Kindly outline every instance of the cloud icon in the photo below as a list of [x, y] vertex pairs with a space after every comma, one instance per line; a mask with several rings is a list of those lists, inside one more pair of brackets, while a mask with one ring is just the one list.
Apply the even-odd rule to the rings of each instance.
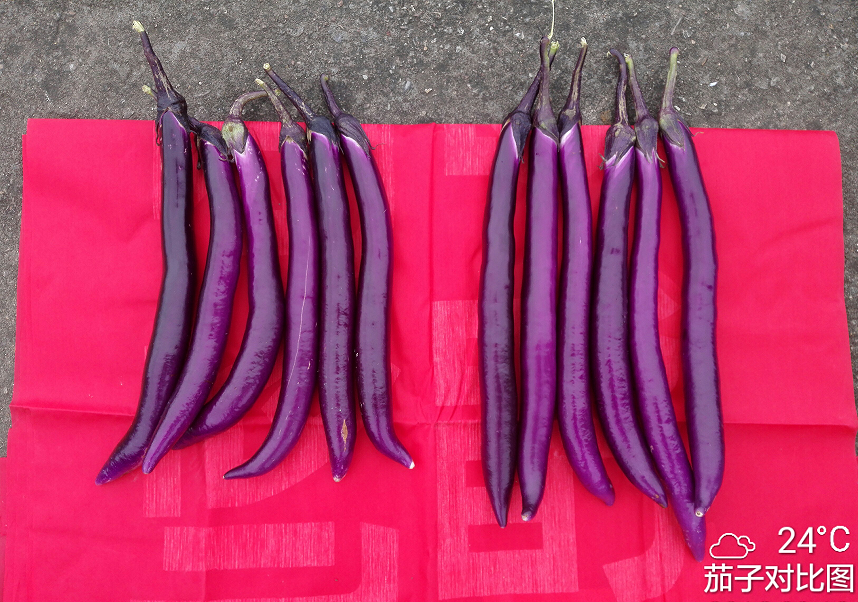
[[755, 550], [756, 546], [747, 536], [738, 536], [732, 533], [724, 533], [719, 538], [718, 542], [710, 547], [709, 552], [710, 556], [715, 559], [743, 559], [747, 557], [749, 553]]

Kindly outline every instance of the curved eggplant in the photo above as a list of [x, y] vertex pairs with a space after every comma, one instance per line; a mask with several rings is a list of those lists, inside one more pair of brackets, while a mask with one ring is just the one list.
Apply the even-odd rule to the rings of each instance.
[[562, 244], [558, 308], [558, 362], [557, 395], [559, 429], [567, 457], [577, 476], [585, 488], [608, 505], [612, 505], [615, 498], [613, 487], [607, 474], [598, 447], [593, 416], [588, 348], [591, 276], [592, 272], [593, 242], [591, 203], [582, 143], [580, 102], [581, 76], [587, 49], [586, 40], [582, 39], [578, 60], [573, 72], [569, 95], [558, 119], [560, 131], [560, 187], [562, 195]]
[[709, 509], [722, 483], [725, 458], [724, 432], [720, 396], [720, 384], [716, 344], [716, 289], [718, 268], [712, 212], [704, 184], [691, 132], [675, 110], [673, 100], [676, 77], [678, 48], [670, 48], [670, 65], [659, 118], [660, 131], [668, 161], [668, 167], [679, 209], [684, 259], [684, 274], [682, 291], [681, 350], [688, 434], [695, 485], [695, 510], [700, 517]]
[[703, 518], [695, 515], [692, 471], [678, 427], [660, 347], [658, 324], [658, 259], [662, 190], [661, 177], [657, 154], [658, 124], [647, 110], [637, 81], [632, 57], [625, 54], [635, 106], [636, 120], [635, 127], [636, 183], [637, 195], [631, 260], [629, 310], [630, 348], [636, 397], [644, 433], [674, 512], [695, 560], [702, 560], [705, 550], [705, 523]]
[[264, 82], [257, 80], [258, 84], [265, 88], [281, 120], [280, 145], [281, 167], [287, 201], [287, 217], [289, 249], [285, 301], [286, 319], [282, 382], [278, 404], [269, 433], [258, 451], [248, 461], [224, 474], [225, 479], [259, 476], [271, 470], [284, 459], [295, 446], [306, 423], [316, 382], [318, 346], [319, 235], [308, 162], [305, 132], [292, 119], [280, 100]]
[[529, 521], [534, 517], [542, 500], [547, 472], [548, 454], [556, 407], [557, 333], [556, 327], [558, 206], [557, 200], [559, 131], [549, 100], [549, 39], [545, 36], [541, 42], [541, 79], [538, 95], [532, 110], [533, 131], [530, 149], [526, 205], [526, 220], [521, 307], [521, 352], [522, 401], [518, 456], [518, 470], [522, 499], [522, 520]]
[[633, 399], [631, 368], [629, 354], [627, 321], [628, 317], [628, 227], [631, 192], [635, 169], [635, 155], [632, 151], [636, 136], [628, 121], [625, 97], [627, 82], [627, 71], [623, 56], [613, 48], [610, 53], [619, 61], [620, 75], [617, 87], [615, 122], [606, 134], [604, 177], [601, 190], [594, 259], [590, 329], [591, 363], [597, 409], [607, 441], [620, 467], [633, 484], [645, 494], [661, 505], [666, 506], [667, 500], [642, 434]]
[[263, 91], [245, 93], [235, 101], [222, 128], [223, 138], [230, 150], [235, 163], [247, 236], [248, 293], [249, 309], [243, 340], [230, 373], [221, 388], [207, 404], [200, 410], [176, 444], [176, 448], [182, 448], [220, 432], [235, 424], [250, 408], [260, 395], [273, 370], [283, 333], [284, 301], [279, 259], [267, 170], [260, 150], [241, 119], [241, 113], [245, 102], [266, 96]]
[[307, 125], [309, 144], [309, 156], [319, 220], [321, 266], [319, 383], [321, 411], [334, 481], [340, 481], [345, 476], [353, 455], [356, 433], [354, 389], [352, 377], [354, 368], [354, 325], [356, 298], [355, 291], [354, 254], [348, 203], [341, 164], [341, 154], [333, 124], [327, 118], [316, 115], [287, 83], [265, 64], [266, 73], [301, 113]]
[[138, 407], [130, 429], [116, 447], [96, 478], [96, 484], [105, 484], [140, 465], [152, 439], [168, 401], [174, 390], [184, 363], [190, 337], [193, 307], [195, 262], [191, 224], [193, 164], [190, 143], [191, 125], [188, 120], [186, 101], [171, 85], [142, 25], [135, 21], [134, 28], [140, 35], [145, 55], [155, 80], [158, 109], [156, 120], [157, 137], [160, 142], [162, 167], [161, 216], [163, 275], [152, 336], [148, 347]]
[[355, 352], [357, 377], [358, 398], [364, 425], [371, 441], [380, 452], [409, 469], [415, 468], [413, 460], [396, 435], [394, 429], [391, 404], [391, 393], [389, 323], [389, 300], [393, 269], [393, 238], [388, 201], [378, 169], [370, 150], [370, 142], [357, 119], [340, 108], [327, 83], [327, 76], [322, 76], [321, 84], [328, 107], [332, 114], [346, 161], [350, 171], [360, 217], [362, 248], [357, 291]]

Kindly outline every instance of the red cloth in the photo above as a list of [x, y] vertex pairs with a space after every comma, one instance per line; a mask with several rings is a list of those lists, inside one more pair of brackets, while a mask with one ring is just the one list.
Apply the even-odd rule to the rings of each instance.
[[[378, 454], [361, 431], [350, 472], [342, 483], [332, 482], [317, 406], [298, 446], [278, 469], [258, 479], [225, 482], [220, 476], [254, 452], [267, 431], [280, 381], [279, 368], [256, 407], [236, 427], [201, 444], [168, 455], [150, 476], [135, 472], [103, 487], [93, 478], [129, 424], [136, 405], [161, 274], [158, 212], [160, 169], [152, 122], [31, 120], [24, 141], [24, 194], [19, 267], [15, 386], [6, 467], [6, 546], [5, 601], [88, 601], [315, 600], [319, 602], [464, 599], [613, 601], [714, 599], [797, 600], [764, 580], [765, 566], [804, 571], [813, 563], [814, 589], [827, 582], [828, 564], [853, 565], [858, 547], [858, 475], [854, 450], [856, 420], [843, 289], [843, 220], [838, 138], [831, 132], [699, 130], [696, 143], [713, 207], [720, 264], [718, 338], [727, 444], [725, 483], [707, 518], [710, 546], [725, 532], [748, 537], [756, 546], [745, 559], [692, 561], [670, 510], [662, 510], [632, 487], [603, 446], [606, 463], [618, 495], [614, 507], [605, 507], [578, 485], [554, 433], [545, 498], [534, 523], [522, 523], [517, 488], [505, 531], [496, 526], [484, 488], [479, 462], [476, 305], [487, 178], [499, 129], [496, 125], [367, 126], [391, 201], [395, 244], [392, 338], [395, 414], [399, 435], [417, 463], [411, 472]], [[660, 325], [668, 372], [680, 418], [683, 414], [678, 349], [681, 260], [677, 212], [666, 172], [660, 274]], [[269, 167], [277, 227], [285, 229], [285, 205], [276, 149], [277, 124], [252, 123]], [[598, 200], [604, 127], [584, 127], [592, 197]], [[206, 248], [208, 210], [200, 174], [196, 174], [195, 224], [200, 264]], [[241, 281], [223, 379], [240, 341], [246, 309], [245, 280]], [[705, 594], [717, 564], [730, 565], [731, 593]], [[808, 527], [826, 527], [813, 551], [796, 547]], [[794, 555], [777, 552], [788, 539], [781, 527], [795, 528]], [[850, 594], [802, 591], [812, 600], [842, 600]], [[741, 563], [762, 567], [746, 583]], [[524, 203], [519, 202], [516, 227], [523, 234]]]

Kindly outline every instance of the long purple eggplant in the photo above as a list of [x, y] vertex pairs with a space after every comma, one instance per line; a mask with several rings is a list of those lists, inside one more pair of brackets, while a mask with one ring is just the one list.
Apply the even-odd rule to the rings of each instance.
[[558, 119], [560, 131], [560, 187], [562, 195], [562, 244], [558, 308], [558, 364], [557, 395], [559, 429], [567, 457], [579, 479], [585, 488], [608, 505], [614, 504], [615, 494], [598, 448], [593, 415], [588, 348], [591, 276], [592, 272], [593, 244], [591, 203], [582, 143], [580, 101], [582, 71], [587, 49], [586, 40], [582, 39], [580, 52], [572, 77], [569, 95]]
[[657, 296], [658, 288], [658, 260], [662, 187], [657, 152], [658, 122], [648, 113], [635, 73], [633, 60], [629, 54], [625, 54], [634, 101], [636, 117], [635, 129], [636, 181], [637, 196], [631, 260], [629, 311], [630, 348], [636, 397], [644, 433], [673, 510], [695, 560], [702, 560], [705, 549], [705, 520], [695, 515], [693, 475], [677, 423], [659, 341]]
[[140, 465], [178, 379], [184, 362], [190, 336], [193, 309], [195, 264], [191, 224], [193, 164], [190, 143], [191, 125], [188, 120], [186, 102], [170, 83], [142, 25], [135, 21], [134, 28], [140, 35], [144, 53], [154, 76], [158, 109], [156, 120], [157, 138], [160, 142], [162, 167], [161, 216], [163, 275], [152, 336], [148, 347], [138, 408], [128, 432], [118, 444], [96, 478], [96, 484], [102, 484], [111, 481]]
[[279, 144], [282, 174], [287, 202], [287, 220], [289, 246], [285, 303], [286, 308], [282, 382], [278, 404], [268, 435], [259, 449], [249, 460], [223, 475], [228, 479], [258, 476], [271, 470], [284, 459], [295, 446], [306, 423], [316, 382], [318, 347], [319, 235], [307, 154], [306, 136], [303, 129], [294, 121], [280, 100], [264, 82], [257, 80], [258, 84], [264, 87], [281, 120], [281, 127]]
[[321, 86], [339, 136], [340, 142], [351, 176], [360, 217], [362, 248], [357, 291], [355, 350], [358, 399], [364, 425], [371, 441], [380, 452], [409, 469], [414, 469], [414, 462], [394, 431], [391, 403], [389, 308], [393, 268], [393, 239], [389, 206], [380, 174], [370, 149], [370, 143], [359, 121], [353, 116], [342, 111], [328, 85], [328, 77], [322, 75]]
[[549, 39], [545, 36], [540, 43], [541, 63], [541, 81], [532, 112], [533, 130], [530, 149], [526, 205], [526, 221], [521, 302], [521, 347], [520, 354], [522, 385], [521, 423], [519, 429], [518, 470], [522, 499], [522, 520], [529, 521], [534, 517], [542, 500], [547, 472], [548, 454], [556, 407], [557, 335], [556, 325], [558, 206], [557, 200], [559, 131], [549, 99]]
[[[517, 458], [517, 423], [518, 403], [515, 366], [513, 298], [514, 282], [515, 246], [513, 226], [518, 176], [526, 141], [532, 126], [530, 113], [541, 79], [541, 67], [518, 105], [503, 121], [490, 177], [483, 233], [483, 249], [478, 308], [478, 337], [481, 404], [481, 460], [485, 484], [496, 519], [501, 527], [506, 527]], [[551, 52], [558, 50], [555, 43]]]
[[618, 60], [620, 71], [616, 94], [615, 121], [606, 134], [604, 171], [595, 243], [590, 327], [591, 363], [597, 409], [607, 441], [620, 467], [633, 484], [645, 494], [661, 505], [666, 506], [667, 500], [642, 434], [633, 399], [632, 372], [629, 355], [628, 310], [628, 230], [631, 193], [635, 170], [635, 155], [632, 151], [636, 135], [629, 124], [626, 105], [627, 70], [623, 56], [613, 48], [610, 53]]
[[240, 116], [246, 102], [266, 96], [264, 91], [244, 93], [234, 103], [222, 128], [223, 138], [230, 150], [235, 163], [247, 236], [248, 297], [249, 310], [243, 339], [230, 373], [221, 388], [205, 406], [190, 419], [194, 422], [182, 421], [181, 432], [177, 432], [176, 448], [182, 448], [225, 430], [236, 423], [250, 408], [260, 395], [273, 370], [283, 333], [284, 311], [284, 298], [267, 170], [260, 150]]
[[143, 471], [147, 474], [181, 434], [205, 402], [210, 392], [220, 364], [228, 335], [234, 295], [240, 267], [242, 232], [238, 193], [230, 162], [218, 129], [210, 125], [197, 123], [199, 154], [204, 173], [210, 208], [210, 235], [206, 265], [198, 301], [194, 329], [188, 355], [177, 385], [143, 462]]
[[669, 70], [659, 118], [660, 130], [668, 161], [669, 171], [679, 209], [684, 259], [681, 334], [681, 349], [688, 434], [695, 484], [695, 511], [702, 516], [709, 509], [722, 483], [724, 468], [724, 438], [716, 344], [716, 298], [717, 262], [713, 221], [709, 199], [706, 192], [691, 132], [675, 110], [673, 100], [676, 78], [678, 48], [671, 48]]
[[356, 435], [356, 426], [353, 376], [354, 364], [354, 325], [356, 298], [355, 292], [354, 253], [350, 222], [349, 207], [341, 164], [341, 153], [333, 125], [329, 119], [315, 114], [288, 84], [265, 64], [266, 73], [301, 113], [307, 125], [309, 144], [309, 156], [319, 220], [321, 267], [319, 382], [321, 411], [334, 481], [340, 481], [345, 476], [352, 458]]

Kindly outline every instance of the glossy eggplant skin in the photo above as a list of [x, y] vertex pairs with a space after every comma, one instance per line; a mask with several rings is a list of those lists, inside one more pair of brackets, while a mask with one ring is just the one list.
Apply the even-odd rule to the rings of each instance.
[[140, 465], [178, 380], [186, 356], [192, 325], [195, 276], [195, 260], [192, 231], [192, 181], [193, 167], [190, 138], [190, 129], [185, 101], [170, 85], [141, 25], [139, 30], [146, 55], [155, 76], [159, 109], [156, 125], [161, 152], [161, 237], [163, 274], [153, 330], [147, 352], [138, 407], [129, 430], [118, 444], [96, 478], [96, 484], [103, 484], [115, 479]]
[[514, 291], [515, 242], [513, 226], [518, 176], [526, 142], [532, 127], [530, 113], [541, 79], [541, 71], [536, 75], [519, 104], [505, 119], [501, 129], [490, 176], [482, 239], [483, 250], [480, 277], [478, 309], [478, 339], [481, 410], [481, 461], [485, 485], [495, 517], [501, 527], [506, 527], [517, 459], [518, 439], [518, 398], [516, 381], [513, 301]]
[[238, 177], [242, 211], [247, 234], [247, 254], [249, 311], [243, 339], [231, 371], [221, 388], [193, 419], [176, 447], [184, 447], [225, 430], [236, 423], [250, 408], [260, 395], [274, 368], [283, 333], [284, 315], [284, 298], [268, 176], [261, 152], [254, 139], [245, 129], [244, 147], [236, 143], [234, 138], [224, 136], [231, 149]]
[[392, 415], [390, 361], [390, 297], [393, 273], [393, 236], [389, 205], [378, 167], [372, 155], [370, 142], [358, 120], [340, 108], [327, 83], [327, 76], [322, 76], [321, 85], [339, 136], [340, 145], [350, 173], [360, 218], [362, 248], [357, 289], [355, 350], [358, 399], [364, 426], [371, 441], [380, 452], [409, 469], [414, 468], [413, 460], [395, 433]]
[[[143, 473], [149, 473], [191, 422], [208, 397], [218, 370], [226, 343], [232, 312], [233, 299], [239, 273], [242, 242], [241, 219], [238, 194], [230, 161], [206, 137], [200, 137], [199, 147], [209, 201], [211, 220], [207, 260], [196, 311], [195, 325], [187, 358], [177, 385], [143, 462]], [[210, 126], [205, 126], [215, 131], [213, 135], [219, 137], [219, 132]]]
[[689, 444], [694, 475], [695, 512], [702, 516], [710, 507], [722, 483], [725, 463], [725, 449], [716, 340], [716, 291], [718, 266], [712, 212], [691, 133], [674, 108], [673, 101], [678, 50], [673, 47], [670, 52], [670, 68], [659, 120], [670, 175], [679, 209], [684, 260], [684, 269], [682, 293], [681, 352]]
[[593, 242], [591, 204], [581, 131], [580, 92], [581, 75], [587, 48], [586, 41], [582, 40], [582, 46], [572, 78], [569, 96], [558, 120], [560, 131], [560, 185], [562, 204], [562, 241], [557, 314], [558, 330], [558, 363], [557, 396], [559, 429], [567, 457], [578, 478], [587, 490], [608, 505], [613, 505], [615, 494], [599, 451], [593, 415], [588, 346], [591, 278], [592, 274]]
[[629, 307], [630, 348], [636, 397], [644, 433], [672, 508], [693, 556], [700, 562], [705, 552], [705, 520], [694, 513], [694, 493], [692, 471], [678, 427], [660, 346], [658, 323], [658, 255], [660, 243], [660, 223], [662, 196], [662, 183], [657, 154], [658, 123], [648, 112], [638, 85], [631, 57], [627, 54], [625, 58], [629, 71], [636, 111], [635, 133], [636, 179], [636, 206], [631, 261]]
[[[513, 229], [517, 182], [524, 144], [531, 126], [527, 113], [512, 113], [502, 127], [491, 173], [483, 236], [483, 255], [480, 284], [478, 335], [481, 400], [481, 460], [486, 487], [495, 516], [501, 528], [506, 526], [517, 458], [517, 421], [518, 401], [516, 384], [513, 304], [514, 288], [515, 243]], [[516, 127], [525, 130], [519, 147]]]
[[319, 223], [321, 268], [319, 382], [319, 399], [333, 477], [338, 482], [343, 479], [349, 468], [353, 454], [356, 436], [355, 397], [353, 382], [354, 358], [355, 308], [356, 304], [353, 243], [351, 232], [350, 211], [341, 164], [341, 152], [332, 122], [327, 118], [316, 115], [285, 81], [280, 78], [265, 64], [266, 73], [301, 113], [307, 125], [309, 156]]
[[314, 175], [314, 193], [318, 201], [321, 250], [321, 295], [319, 376], [320, 406], [330, 454], [332, 474], [335, 482], [343, 479], [351, 463], [356, 435], [355, 405], [353, 381], [354, 359], [354, 322], [356, 302], [354, 268], [354, 250], [351, 235], [349, 209], [341, 167], [341, 154], [332, 127], [327, 131], [313, 131], [309, 140], [311, 171]]
[[559, 133], [549, 99], [548, 37], [542, 39], [540, 46], [542, 60], [540, 89], [532, 111], [533, 131], [531, 136], [526, 201], [526, 218], [521, 301], [521, 324], [520, 357], [522, 382], [518, 458], [518, 471], [522, 500], [522, 520], [529, 521], [534, 517], [542, 500], [547, 473], [548, 453], [556, 408], [557, 332], [556, 328], [558, 207], [557, 197]]
[[521, 301], [521, 354], [522, 401], [518, 461], [519, 482], [522, 494], [522, 519], [531, 520], [535, 515], [543, 495], [547, 471], [548, 452], [556, 406], [556, 312], [558, 211], [557, 198], [558, 172], [558, 141], [540, 129], [534, 129], [531, 139], [528, 182], [523, 279]]
[[615, 49], [612, 54], [618, 59], [621, 73], [617, 91], [617, 117], [606, 136], [604, 175], [601, 191], [595, 244], [590, 325], [591, 365], [597, 409], [608, 444], [621, 468], [632, 483], [646, 495], [661, 505], [666, 506], [667, 500], [645, 441], [635, 409], [632, 385], [632, 370], [629, 353], [628, 310], [628, 227], [632, 185], [635, 173], [634, 132], [628, 122], [625, 103], [626, 67], [623, 57]]
[[[635, 388], [643, 429], [669, 500], [691, 551], [696, 560], [702, 560], [705, 549], [705, 524], [702, 517], [695, 516], [692, 471], [677, 424], [660, 348], [657, 321], [657, 261], [659, 241], [659, 222], [661, 198], [661, 176], [653, 146], [652, 154], [635, 148], [637, 167], [636, 185], [638, 193], [637, 197], [634, 240], [632, 249], [630, 289], [630, 346]], [[641, 136], [642, 124], [638, 120], [637, 135]]]
[[286, 316], [282, 381], [278, 405], [268, 435], [259, 449], [248, 461], [226, 473], [224, 479], [258, 476], [271, 470], [279, 464], [295, 446], [306, 423], [316, 382], [318, 353], [319, 257], [319, 235], [304, 131], [289, 118], [281, 132], [280, 161], [287, 201], [287, 219], [289, 251], [285, 300]]

